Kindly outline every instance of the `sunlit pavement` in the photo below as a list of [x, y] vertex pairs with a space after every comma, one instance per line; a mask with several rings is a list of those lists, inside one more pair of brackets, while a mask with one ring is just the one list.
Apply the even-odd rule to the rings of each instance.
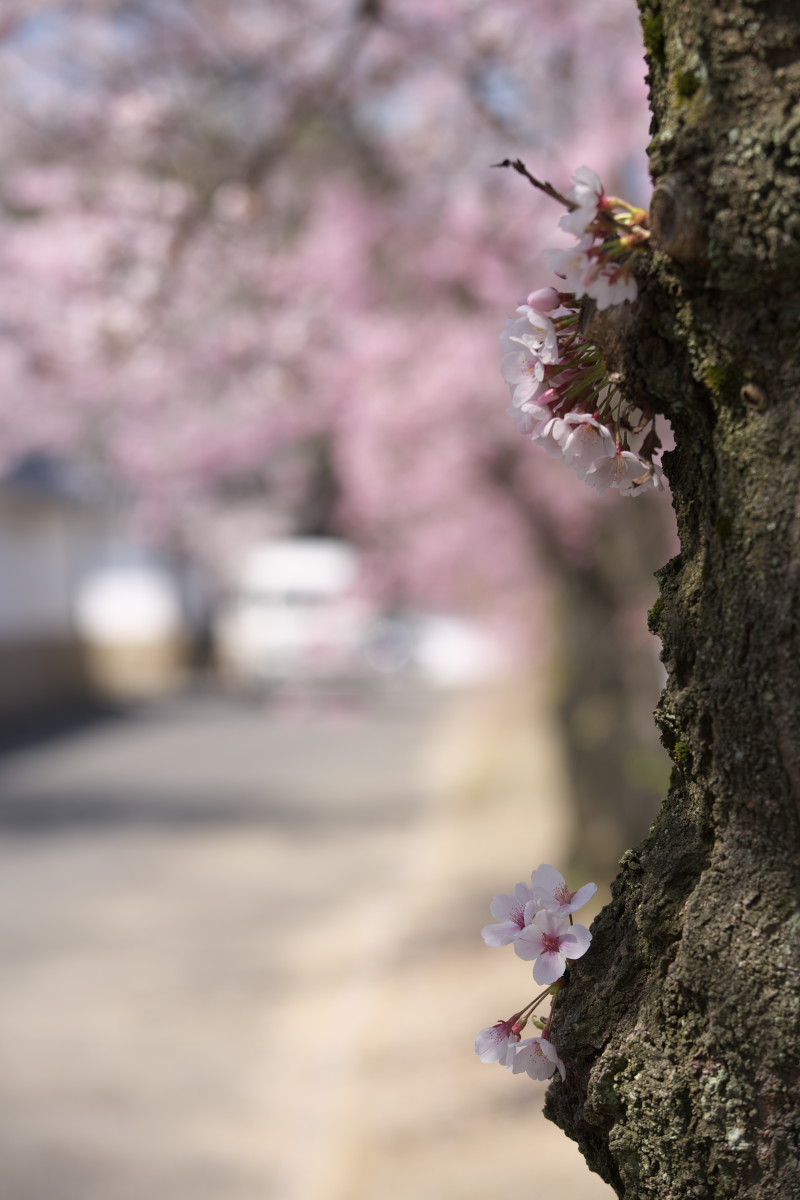
[[362, 707], [302, 703], [271, 709], [202, 696], [165, 703], [0, 757], [0, 1112], [0, 1200], [277, 1200], [502, 1200], [524, 1194], [546, 1200], [611, 1198], [612, 1192], [587, 1171], [574, 1147], [540, 1117], [544, 1086], [479, 1063], [471, 1048], [476, 1030], [508, 1014], [529, 999], [529, 967], [509, 952], [484, 948], [479, 935], [492, 893], [510, 888], [542, 860], [558, 862], [568, 835], [559, 770], [542, 718], [511, 698], [504, 703], [403, 694]]

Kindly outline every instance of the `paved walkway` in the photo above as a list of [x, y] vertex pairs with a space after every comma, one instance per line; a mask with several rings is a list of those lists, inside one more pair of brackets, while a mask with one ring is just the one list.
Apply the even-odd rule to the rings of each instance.
[[610, 1199], [612, 1192], [588, 1172], [574, 1147], [540, 1117], [543, 1086], [480, 1063], [471, 1051], [474, 1034], [528, 999], [529, 969], [508, 951], [490, 951], [479, 939], [493, 892], [508, 889], [543, 859], [559, 862], [568, 836], [558, 769], [542, 718], [510, 694], [504, 704], [400, 697], [370, 713], [249, 710], [209, 698], [175, 702], [0, 759], [0, 1062], [0, 1197], [4, 1200], [405, 1200]]

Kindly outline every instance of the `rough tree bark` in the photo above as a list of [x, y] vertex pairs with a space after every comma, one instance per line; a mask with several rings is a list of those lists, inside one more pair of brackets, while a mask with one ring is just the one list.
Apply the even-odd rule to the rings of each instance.
[[650, 616], [670, 675], [656, 718], [674, 766], [669, 794], [646, 842], [624, 856], [611, 903], [596, 919], [592, 951], [570, 968], [569, 983], [557, 1000], [553, 1034], [569, 1073], [549, 1089], [546, 1113], [578, 1141], [590, 1165], [627, 1200], [791, 1200], [800, 1196], [800, 650], [800, 11], [795, 0], [640, 0], [654, 112], [651, 164], [654, 182], [653, 221], [658, 249], [640, 276], [640, 301], [594, 327], [612, 368], [622, 373], [627, 398], [647, 397], [672, 420], [678, 447], [667, 460], [682, 550], [659, 574], [662, 593]]

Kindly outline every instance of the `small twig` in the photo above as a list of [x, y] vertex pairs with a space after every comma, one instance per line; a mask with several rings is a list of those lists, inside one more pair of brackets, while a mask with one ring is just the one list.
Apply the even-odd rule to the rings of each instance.
[[511, 168], [524, 177], [537, 189], [560, 203], [571, 211], [578, 207], [559, 192], [549, 183], [540, 181], [530, 173], [521, 159], [512, 160], [506, 159], [501, 162], [492, 165], [493, 168]]

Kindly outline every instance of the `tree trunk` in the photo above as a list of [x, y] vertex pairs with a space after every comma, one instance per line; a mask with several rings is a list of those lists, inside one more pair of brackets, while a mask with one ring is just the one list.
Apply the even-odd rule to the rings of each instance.
[[557, 1002], [552, 1034], [568, 1072], [549, 1089], [546, 1112], [579, 1143], [589, 1163], [627, 1200], [791, 1200], [800, 1196], [800, 651], [800, 94], [800, 7], [795, 0], [641, 0], [642, 22], [651, 76], [654, 134], [650, 152], [654, 180], [653, 223], [658, 250], [641, 276], [639, 301], [596, 318], [594, 332], [630, 399], [647, 398], [672, 421], [678, 448], [666, 458], [683, 549], [659, 574], [663, 594], [650, 615], [670, 677], [657, 714], [661, 735], [674, 763], [670, 792], [648, 840], [624, 857], [611, 904], [596, 918], [592, 950], [570, 968], [569, 982]]

